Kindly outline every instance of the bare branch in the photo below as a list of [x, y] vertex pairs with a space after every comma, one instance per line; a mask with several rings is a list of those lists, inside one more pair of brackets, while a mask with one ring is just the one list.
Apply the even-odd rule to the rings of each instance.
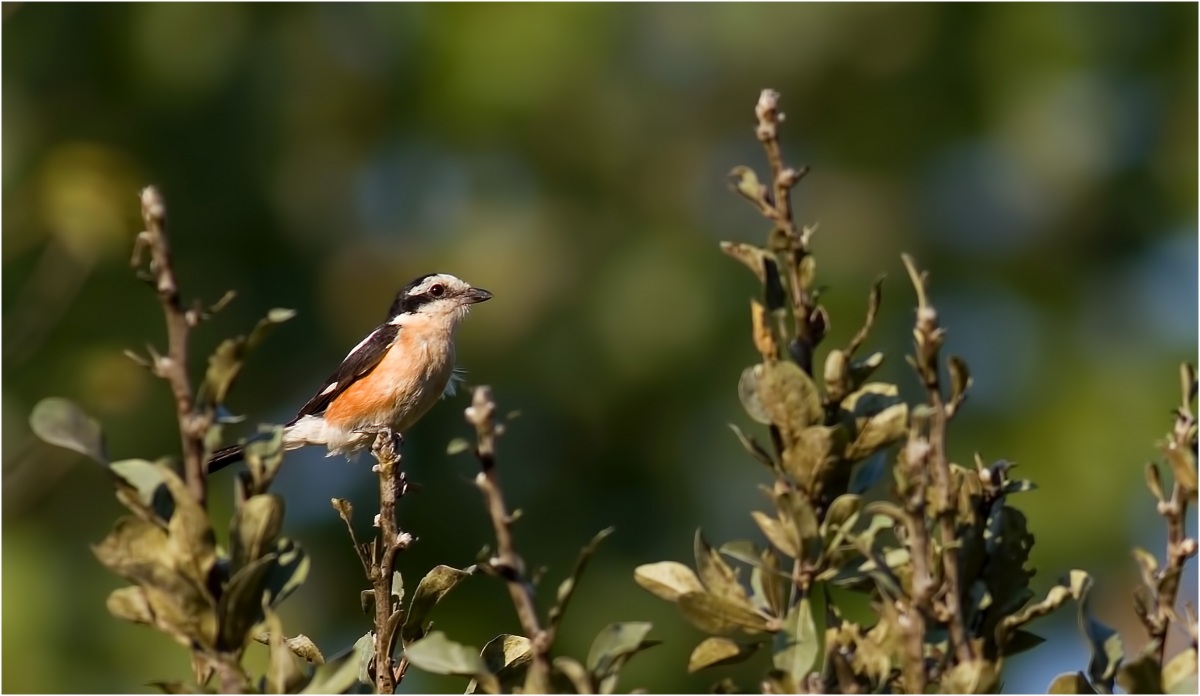
[[152, 370], [170, 384], [174, 398], [181, 437], [185, 480], [192, 497], [203, 506], [206, 494], [205, 457], [204, 438], [214, 418], [210, 408], [196, 411], [188, 371], [188, 341], [191, 325], [188, 319], [188, 312], [183, 305], [173, 269], [166, 229], [166, 208], [164, 198], [154, 186], [141, 190], [140, 199], [145, 230], [137, 236], [131, 262], [135, 268], [140, 267], [143, 248], [149, 252], [148, 277], [156, 290], [166, 318], [168, 338], [167, 355], [155, 357]]
[[475, 388], [471, 407], [466, 408], [466, 418], [476, 429], [477, 438], [476, 455], [482, 468], [475, 481], [484, 497], [497, 539], [496, 553], [490, 561], [490, 569], [505, 580], [524, 632], [531, 642], [533, 655], [525, 691], [529, 693], [548, 693], [551, 685], [549, 651], [553, 641], [553, 631], [541, 628], [534, 600], [533, 586], [525, 572], [523, 559], [516, 552], [510, 528], [512, 520], [503, 497], [496, 470], [495, 447], [499, 429], [495, 422], [495, 405], [490, 387], [482, 386]]

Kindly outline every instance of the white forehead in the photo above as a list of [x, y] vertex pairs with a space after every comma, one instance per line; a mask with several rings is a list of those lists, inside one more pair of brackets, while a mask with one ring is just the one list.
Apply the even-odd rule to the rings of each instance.
[[450, 292], [463, 291], [469, 289], [469, 285], [462, 280], [450, 274], [435, 274], [426, 278], [418, 285], [407, 292], [408, 296], [416, 296], [426, 294], [436, 285], [440, 285]]

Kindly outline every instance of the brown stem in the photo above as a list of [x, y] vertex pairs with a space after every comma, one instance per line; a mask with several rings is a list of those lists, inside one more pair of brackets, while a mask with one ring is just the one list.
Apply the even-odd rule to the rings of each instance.
[[938, 501], [936, 511], [939, 524], [942, 550], [941, 557], [944, 581], [943, 604], [949, 629], [950, 642], [959, 663], [971, 662], [974, 658], [974, 650], [967, 635], [965, 621], [961, 609], [962, 601], [958, 549], [954, 542], [956, 538], [956, 509], [953, 483], [945, 448], [945, 439], [947, 419], [946, 409], [939, 391], [933, 390], [929, 393], [933, 412], [930, 423], [930, 458], [932, 463], [933, 479]]
[[375, 543], [369, 575], [375, 598], [375, 692], [382, 694], [394, 693], [397, 685], [406, 670], [406, 664], [395, 665], [392, 655], [399, 624], [399, 608], [393, 600], [392, 586], [397, 554], [409, 544], [411, 538], [399, 529], [396, 516], [397, 499], [404, 495], [408, 487], [406, 476], [400, 467], [402, 436], [389, 430], [382, 430], [377, 435], [371, 453], [379, 460], [376, 468], [380, 479], [380, 511], [378, 522], [380, 533]]
[[[1157, 641], [1157, 660], [1161, 666], [1165, 656], [1166, 640], [1186, 560], [1197, 554], [1197, 542], [1187, 536], [1186, 523], [1189, 500], [1189, 493], [1176, 477], [1170, 499], [1159, 504], [1159, 511], [1167, 525], [1167, 540], [1166, 563], [1158, 576], [1163, 579], [1155, 593], [1156, 604], [1155, 619], [1152, 623], [1151, 638]], [[1190, 434], [1197, 421], [1191, 409], [1189, 388], [1185, 385], [1183, 404], [1176, 412], [1176, 421], [1169, 446], [1180, 451], [1195, 450], [1197, 445]]]
[[765, 89], [761, 93], [755, 108], [757, 121], [756, 136], [763, 145], [771, 171], [772, 191], [772, 204], [763, 210], [764, 215], [774, 222], [777, 232], [788, 240], [789, 256], [783, 266], [786, 270], [793, 311], [796, 339], [804, 348], [807, 361], [800, 366], [808, 373], [812, 373], [811, 356], [815, 341], [811, 320], [813, 308], [811, 296], [801, 281], [801, 263], [809, 254], [807, 233], [801, 234], [796, 228], [791, 207], [790, 191], [803, 176], [806, 170], [798, 171], [784, 165], [778, 127], [785, 117], [779, 110], [779, 93], [771, 89]]
[[490, 387], [480, 386], [475, 389], [471, 406], [466, 411], [467, 420], [475, 427], [477, 435], [476, 455], [481, 465], [481, 470], [474, 481], [482, 493], [493, 525], [497, 543], [496, 553], [490, 561], [490, 568], [504, 579], [523, 630], [532, 644], [532, 657], [525, 691], [536, 693], [548, 693], [551, 685], [549, 652], [553, 639], [553, 631], [541, 628], [536, 608], [532, 584], [526, 576], [523, 561], [516, 552], [510, 528], [511, 518], [506, 506], [496, 470], [495, 443], [499, 433], [495, 421], [495, 406]]
[[180, 300], [180, 295], [172, 267], [166, 228], [166, 211], [165, 202], [159, 191], [152, 186], [143, 189], [140, 196], [143, 219], [146, 229], [138, 235], [133, 254], [132, 265], [140, 267], [141, 249], [146, 247], [150, 253], [149, 272], [165, 314], [168, 336], [168, 350], [166, 356], [155, 356], [153, 367], [156, 374], [169, 382], [174, 396], [182, 445], [185, 480], [192, 496], [201, 506], [205, 506], [206, 486], [204, 451], [204, 438], [212, 422], [212, 413], [208, 409], [198, 412], [194, 409], [193, 394], [187, 372], [189, 331], [194, 322]]

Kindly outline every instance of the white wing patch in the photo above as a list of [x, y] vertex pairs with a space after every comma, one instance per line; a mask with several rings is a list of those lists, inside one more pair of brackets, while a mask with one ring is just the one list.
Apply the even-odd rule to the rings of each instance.
[[[369, 334], [358, 344], [347, 353], [346, 358], [347, 359], [366, 345], [375, 335], [379, 329], [376, 329]], [[336, 382], [332, 386], [321, 394], [329, 393], [329, 390], [336, 387]]]
[[327, 386], [318, 396], [323, 396], [333, 392], [333, 391], [337, 389], [339, 383], [336, 380]]

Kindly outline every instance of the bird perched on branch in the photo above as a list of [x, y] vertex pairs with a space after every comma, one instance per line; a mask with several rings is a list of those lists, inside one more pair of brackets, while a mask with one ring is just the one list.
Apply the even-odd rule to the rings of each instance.
[[[283, 447], [288, 450], [308, 445], [327, 446], [329, 455], [351, 454], [369, 446], [381, 427], [400, 434], [408, 430], [444, 395], [453, 394], [456, 383], [454, 333], [472, 305], [492, 298], [492, 294], [449, 274], [427, 274], [412, 281], [398, 293], [390, 309], [388, 321], [379, 326], [350, 351], [338, 368], [284, 428]], [[208, 463], [209, 474], [243, 459], [242, 446], [231, 446], [215, 452]]]

